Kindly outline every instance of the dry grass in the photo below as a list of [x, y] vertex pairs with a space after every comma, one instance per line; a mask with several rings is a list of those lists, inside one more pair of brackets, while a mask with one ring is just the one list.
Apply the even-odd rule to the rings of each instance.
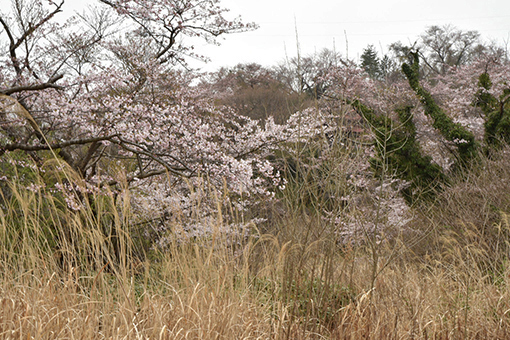
[[[15, 277], [3, 276], [0, 315], [0, 338], [5, 339], [212, 339], [484, 339], [508, 339], [510, 329], [508, 280], [495, 284], [475, 275], [466, 275], [456, 268], [445, 265], [432, 269], [417, 265], [395, 263], [379, 276], [374, 290], [359, 293], [329, 306], [334, 308], [328, 317], [321, 315], [314, 305], [324, 298], [324, 291], [310, 294], [308, 302], [297, 295], [282, 292], [285, 278], [262, 274], [251, 280], [233, 272], [233, 266], [212, 263], [194, 273], [195, 279], [165, 280], [141, 283], [138, 277], [119, 277], [101, 272], [94, 277], [37, 273], [31, 272]], [[370, 271], [369, 265], [360, 261], [355, 267], [355, 274], [350, 279], [355, 286], [366, 284]], [[93, 291], [87, 281], [101, 281]], [[310, 289], [301, 277], [301, 289]], [[264, 270], [279, 272], [275, 267]]]
[[[488, 227], [481, 228], [476, 220], [464, 220], [464, 234], [443, 231], [436, 216], [429, 221], [433, 230], [426, 238], [429, 248], [420, 259], [407, 247], [393, 243], [380, 246], [377, 266], [381, 269], [372, 285], [374, 262], [369, 249], [340, 247], [331, 240], [326, 231], [311, 237], [305, 236], [326, 228], [319, 219], [307, 216], [285, 216], [279, 223], [280, 236], [261, 235], [245, 242], [243, 248], [235, 251], [224, 245], [222, 235], [214, 235], [212, 240], [172, 246], [169, 250], [138, 261], [133, 255], [134, 242], [128, 236], [129, 205], [117, 204], [117, 212], [108, 211], [114, 205], [104, 198], [102, 207], [86, 207], [79, 213], [69, 212], [42, 190], [34, 193], [12, 184], [12, 196], [0, 212], [0, 339], [510, 339], [510, 270], [507, 259], [508, 249], [503, 242], [487, 244], [483, 239]], [[122, 260], [115, 266], [110, 265], [116, 256], [110, 244], [111, 236], [102, 231], [105, 220], [117, 229]], [[503, 214], [491, 227], [505, 237], [509, 234], [508, 216]], [[299, 229], [304, 237], [281, 236], [295, 234]], [[477, 185], [490, 185], [482, 180], [483, 172]], [[446, 200], [457, 191], [446, 193]]]

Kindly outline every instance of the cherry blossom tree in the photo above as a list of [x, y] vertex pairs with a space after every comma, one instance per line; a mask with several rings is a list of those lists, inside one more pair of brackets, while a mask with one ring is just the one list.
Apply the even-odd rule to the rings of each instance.
[[[98, 159], [107, 154], [102, 150], [106, 145], [115, 144], [125, 151], [131, 150], [142, 163], [149, 153], [140, 143], [155, 125], [170, 128], [169, 122], [157, 121], [165, 116], [162, 112], [171, 110], [177, 115], [180, 110], [202, 112], [196, 119], [208, 120], [204, 116], [219, 116], [218, 110], [192, 90], [188, 91], [189, 77], [179, 76], [168, 63], [184, 62], [184, 56], [191, 54], [192, 46], [186, 46], [176, 40], [182, 35], [200, 37], [212, 42], [220, 35], [254, 28], [253, 24], [244, 25], [238, 18], [231, 22], [222, 17], [226, 11], [214, 1], [100, 1], [113, 8], [119, 19], [127, 18], [137, 24], [135, 28], [120, 35], [112, 33], [113, 28], [103, 11], [96, 13], [95, 21], [80, 22], [74, 17], [62, 25], [53, 19], [62, 11], [64, 2], [14, 1], [12, 16], [2, 15], [0, 19], [7, 42], [5, 50], [7, 57], [2, 60], [2, 93], [6, 100], [24, 108], [24, 116], [4, 115], [5, 138], [1, 152], [19, 150], [31, 152], [53, 148], [73, 168], [89, 179], [94, 176]], [[166, 163], [161, 159], [155, 160], [162, 168], [155, 172], [145, 165], [141, 165], [139, 177], [146, 177], [150, 174], [165, 171], [187, 176], [197, 172], [184, 165], [184, 160], [177, 161], [176, 152], [173, 156], [179, 166]], [[17, 135], [9, 127], [18, 123], [26, 126], [25, 134]], [[197, 122], [191, 129], [205, 123]], [[83, 30], [83, 26], [90, 26], [89, 30]], [[158, 98], [160, 107], [153, 99]], [[135, 137], [134, 132], [143, 134]]]
[[[482, 125], [491, 117], [508, 112], [508, 65], [492, 63], [483, 70], [483, 60], [450, 70], [430, 83], [421, 84], [418, 78], [418, 61], [412, 54], [404, 71], [410, 82], [400, 79], [387, 83], [370, 78], [363, 70], [328, 50], [318, 56], [292, 61], [294, 66], [274, 72], [257, 65], [246, 65], [217, 76], [215, 86], [197, 85], [197, 74], [187, 69], [186, 58], [205, 58], [194, 51], [193, 42], [200, 38], [215, 44], [222, 35], [253, 29], [255, 25], [227, 18], [228, 13], [217, 0], [100, 0], [93, 11], [61, 21], [57, 19], [65, 8], [64, 1], [13, 0], [10, 12], [0, 12], [0, 109], [0, 165], [4, 170], [3, 180], [16, 177], [16, 170], [39, 172], [47, 178], [46, 185], [63, 198], [68, 208], [79, 212], [96, 194], [116, 194], [128, 188], [137, 224], [151, 222], [158, 235], [150, 237], [162, 246], [178, 233], [170, 226], [178, 224], [184, 232], [180, 236], [204, 234], [220, 211], [234, 210], [241, 212], [264, 198], [271, 198], [287, 184], [299, 189], [310, 187], [318, 191], [303, 196], [302, 204], [309, 204], [341, 230], [337, 235], [356, 235], [355, 212], [365, 211], [366, 195], [388, 212], [404, 203], [398, 193], [407, 190], [412, 197], [415, 187], [433, 182], [430, 177], [442, 177], [447, 171], [425, 146], [427, 140], [437, 139], [461, 149], [475, 144], [475, 134], [460, 121], [464, 111], [484, 114]], [[271, 112], [261, 121], [242, 114], [247, 102], [224, 99], [229, 92], [240, 94], [243, 88], [271, 89], [280, 84], [290, 92], [306, 92], [314, 103], [289, 112], [287, 121], [275, 123]], [[455, 131], [440, 135], [430, 108], [435, 105], [443, 110], [441, 115]], [[228, 233], [239, 232], [239, 222], [224, 215], [221, 224]], [[64, 168], [72, 169], [79, 180], [57, 178], [52, 174]], [[408, 210], [399, 207], [401, 221]], [[371, 230], [389, 224], [376, 222]], [[415, 175], [423, 176], [423, 169], [431, 170], [418, 181]], [[492, 137], [502, 138], [501, 128]], [[30, 176], [25, 176], [26, 186], [30, 187]]]
[[244, 24], [240, 18], [226, 19], [225, 15], [229, 10], [220, 6], [220, 0], [208, 0], [204, 1], [190, 0], [157, 0], [153, 1], [141, 0], [98, 0], [114, 9], [119, 16], [127, 20], [127, 24], [137, 27], [133, 33], [144, 38], [145, 43], [151, 44], [153, 49], [153, 57], [161, 63], [170, 61], [183, 63], [186, 56], [191, 56], [203, 59], [208, 59], [194, 52], [194, 47], [181, 37], [205, 39], [209, 43], [218, 44], [218, 39], [221, 35], [251, 30], [257, 27], [254, 23]]
[[[234, 197], [233, 203], [242, 208], [243, 199], [257, 195], [269, 196], [271, 188], [280, 184], [278, 172], [266, 159], [268, 151], [289, 135], [269, 119], [264, 126], [238, 114], [228, 107], [216, 105], [208, 94], [190, 85], [195, 75], [175, 65], [185, 65], [186, 56], [198, 57], [182, 37], [201, 38], [214, 44], [221, 35], [253, 29], [256, 25], [243, 23], [240, 19], [228, 20], [223, 16], [228, 12], [215, 1], [101, 1], [94, 12], [61, 22], [57, 19], [64, 7], [64, 1], [12, 1], [12, 11], [0, 14], [3, 57], [0, 61], [1, 120], [0, 153], [4, 162], [17, 162], [16, 167], [25, 169], [27, 162], [44, 172], [50, 152], [58, 159], [60, 168], [67, 167], [78, 173], [84, 184], [76, 186], [72, 183], [48, 183], [59, 189], [70, 209], [79, 210], [92, 193], [104, 190], [120, 190], [127, 184], [135, 194], [132, 199], [143, 218], [148, 220], [191, 209], [192, 201], [200, 201], [192, 187], [202, 185], [218, 191], [218, 199]], [[218, 203], [211, 202], [212, 210]]]
[[495, 142], [504, 141], [508, 142], [507, 128], [505, 125], [508, 118], [508, 112], [510, 84], [510, 64], [499, 54], [490, 53], [478, 58], [468, 65], [452, 69], [448, 75], [435, 78], [436, 85], [429, 90], [453, 119], [473, 132], [478, 140], [485, 143], [488, 148], [492, 147]]

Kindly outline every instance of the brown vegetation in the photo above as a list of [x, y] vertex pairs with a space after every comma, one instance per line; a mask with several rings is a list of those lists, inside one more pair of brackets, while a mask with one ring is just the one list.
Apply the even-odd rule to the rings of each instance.
[[[153, 252], [151, 259], [134, 260], [133, 253], [134, 241], [127, 236], [120, 241], [127, 260], [114, 267], [107, 266], [112, 255], [105, 248], [104, 234], [96, 232], [87, 211], [65, 213], [41, 190], [33, 192], [11, 184], [13, 197], [0, 215], [1, 263], [0, 339], [7, 339], [106, 339], [414, 339], [508, 339], [510, 326], [510, 273], [507, 263], [509, 226], [507, 191], [502, 189], [510, 178], [504, 149], [501, 157], [486, 163], [488, 171], [478, 171], [468, 174], [469, 179], [446, 190], [428, 212], [429, 220], [414, 224], [419, 229], [414, 235], [378, 245], [377, 276], [372, 284], [374, 265], [371, 247], [340, 245], [333, 243], [329, 224], [304, 210], [274, 218], [276, 235], [254, 235], [235, 249], [227, 245], [224, 235], [216, 234], [210, 239], [183, 244], [174, 243], [166, 252]], [[63, 261], [45, 245], [42, 233], [60, 233], [60, 246], [67, 260]], [[125, 205], [113, 219], [122, 231], [130, 207]], [[64, 235], [75, 232], [83, 235], [79, 244], [70, 244]], [[215, 223], [222, 224], [219, 214]], [[420, 247], [421, 257], [415, 252]]]

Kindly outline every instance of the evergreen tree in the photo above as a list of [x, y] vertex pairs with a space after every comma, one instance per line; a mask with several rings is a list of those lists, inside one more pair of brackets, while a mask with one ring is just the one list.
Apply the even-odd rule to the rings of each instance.
[[371, 78], [376, 79], [380, 78], [381, 72], [381, 66], [380, 61], [377, 55], [377, 53], [373, 45], [369, 45], [363, 50], [363, 54], [361, 56], [361, 66], [368, 74]]

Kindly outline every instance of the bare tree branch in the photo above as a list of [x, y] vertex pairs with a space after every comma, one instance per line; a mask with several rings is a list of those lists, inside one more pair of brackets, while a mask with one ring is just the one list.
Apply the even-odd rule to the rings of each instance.
[[[111, 141], [117, 144], [123, 149], [132, 153], [136, 155], [142, 154], [142, 155], [146, 156], [162, 166], [169, 172], [175, 175], [183, 177], [189, 177], [192, 175], [186, 175], [183, 171], [188, 171], [193, 172], [192, 170], [186, 167], [182, 168], [177, 168], [169, 164], [153, 153], [145, 150], [142, 146], [132, 142], [129, 142], [120, 138], [119, 141]], [[134, 148], [127, 145], [129, 145], [136, 147]]]
[[8, 36], [10, 43], [9, 53], [14, 67], [17, 75], [20, 76], [22, 73], [21, 67], [19, 65], [19, 61], [17, 60], [16, 49], [11, 47], [15, 45], [15, 43], [14, 36], [13, 36], [7, 23], [0, 15], [0, 22], [2, 25], [5, 31]]
[[102, 145], [101, 141], [93, 141], [90, 146], [88, 150], [86, 155], [83, 158], [78, 165], [78, 168], [80, 172], [84, 177], [87, 167], [88, 164], [96, 152], [101, 146]]
[[61, 0], [60, 4], [56, 6], [55, 10], [51, 12], [34, 25], [30, 23], [28, 29], [23, 33], [21, 37], [16, 40], [7, 23], [1, 16], [0, 18], [0, 22], [2, 25], [8, 36], [10, 44], [9, 45], [9, 52], [13, 66], [18, 76], [21, 76], [22, 72], [22, 69], [16, 53], [17, 48], [22, 44], [38, 29], [47, 22], [53, 18], [56, 14], [60, 12], [65, 0]]
[[105, 141], [110, 141], [119, 136], [116, 134], [114, 135], [79, 139], [75, 139], [58, 143], [43, 144], [39, 145], [34, 145], [18, 143], [14, 143], [10, 144], [0, 145], [0, 155], [7, 151], [21, 150], [26, 151], [38, 151], [54, 149], [60, 149], [71, 146], [76, 145], [83, 145], [96, 142]]
[[61, 90], [64, 88], [60, 86], [55, 84], [54, 83], [60, 79], [63, 78], [63, 75], [58, 75], [50, 79], [45, 83], [34, 85], [29, 85], [12, 87], [7, 89], [0, 90], [1, 95], [2, 94], [9, 95], [20, 92], [27, 91], [36, 91], [43, 90], [48, 88], [52, 88], [56, 89]]
[[24, 33], [18, 40], [15, 44], [10, 46], [10, 49], [16, 49], [31, 35], [40, 27], [50, 20], [58, 13], [62, 11], [61, 8], [64, 4], [64, 0], [62, 0], [60, 4], [55, 6], [57, 6], [55, 10], [39, 21], [37, 24], [33, 25], [32, 26], [29, 22], [29, 29], [26, 31]]

